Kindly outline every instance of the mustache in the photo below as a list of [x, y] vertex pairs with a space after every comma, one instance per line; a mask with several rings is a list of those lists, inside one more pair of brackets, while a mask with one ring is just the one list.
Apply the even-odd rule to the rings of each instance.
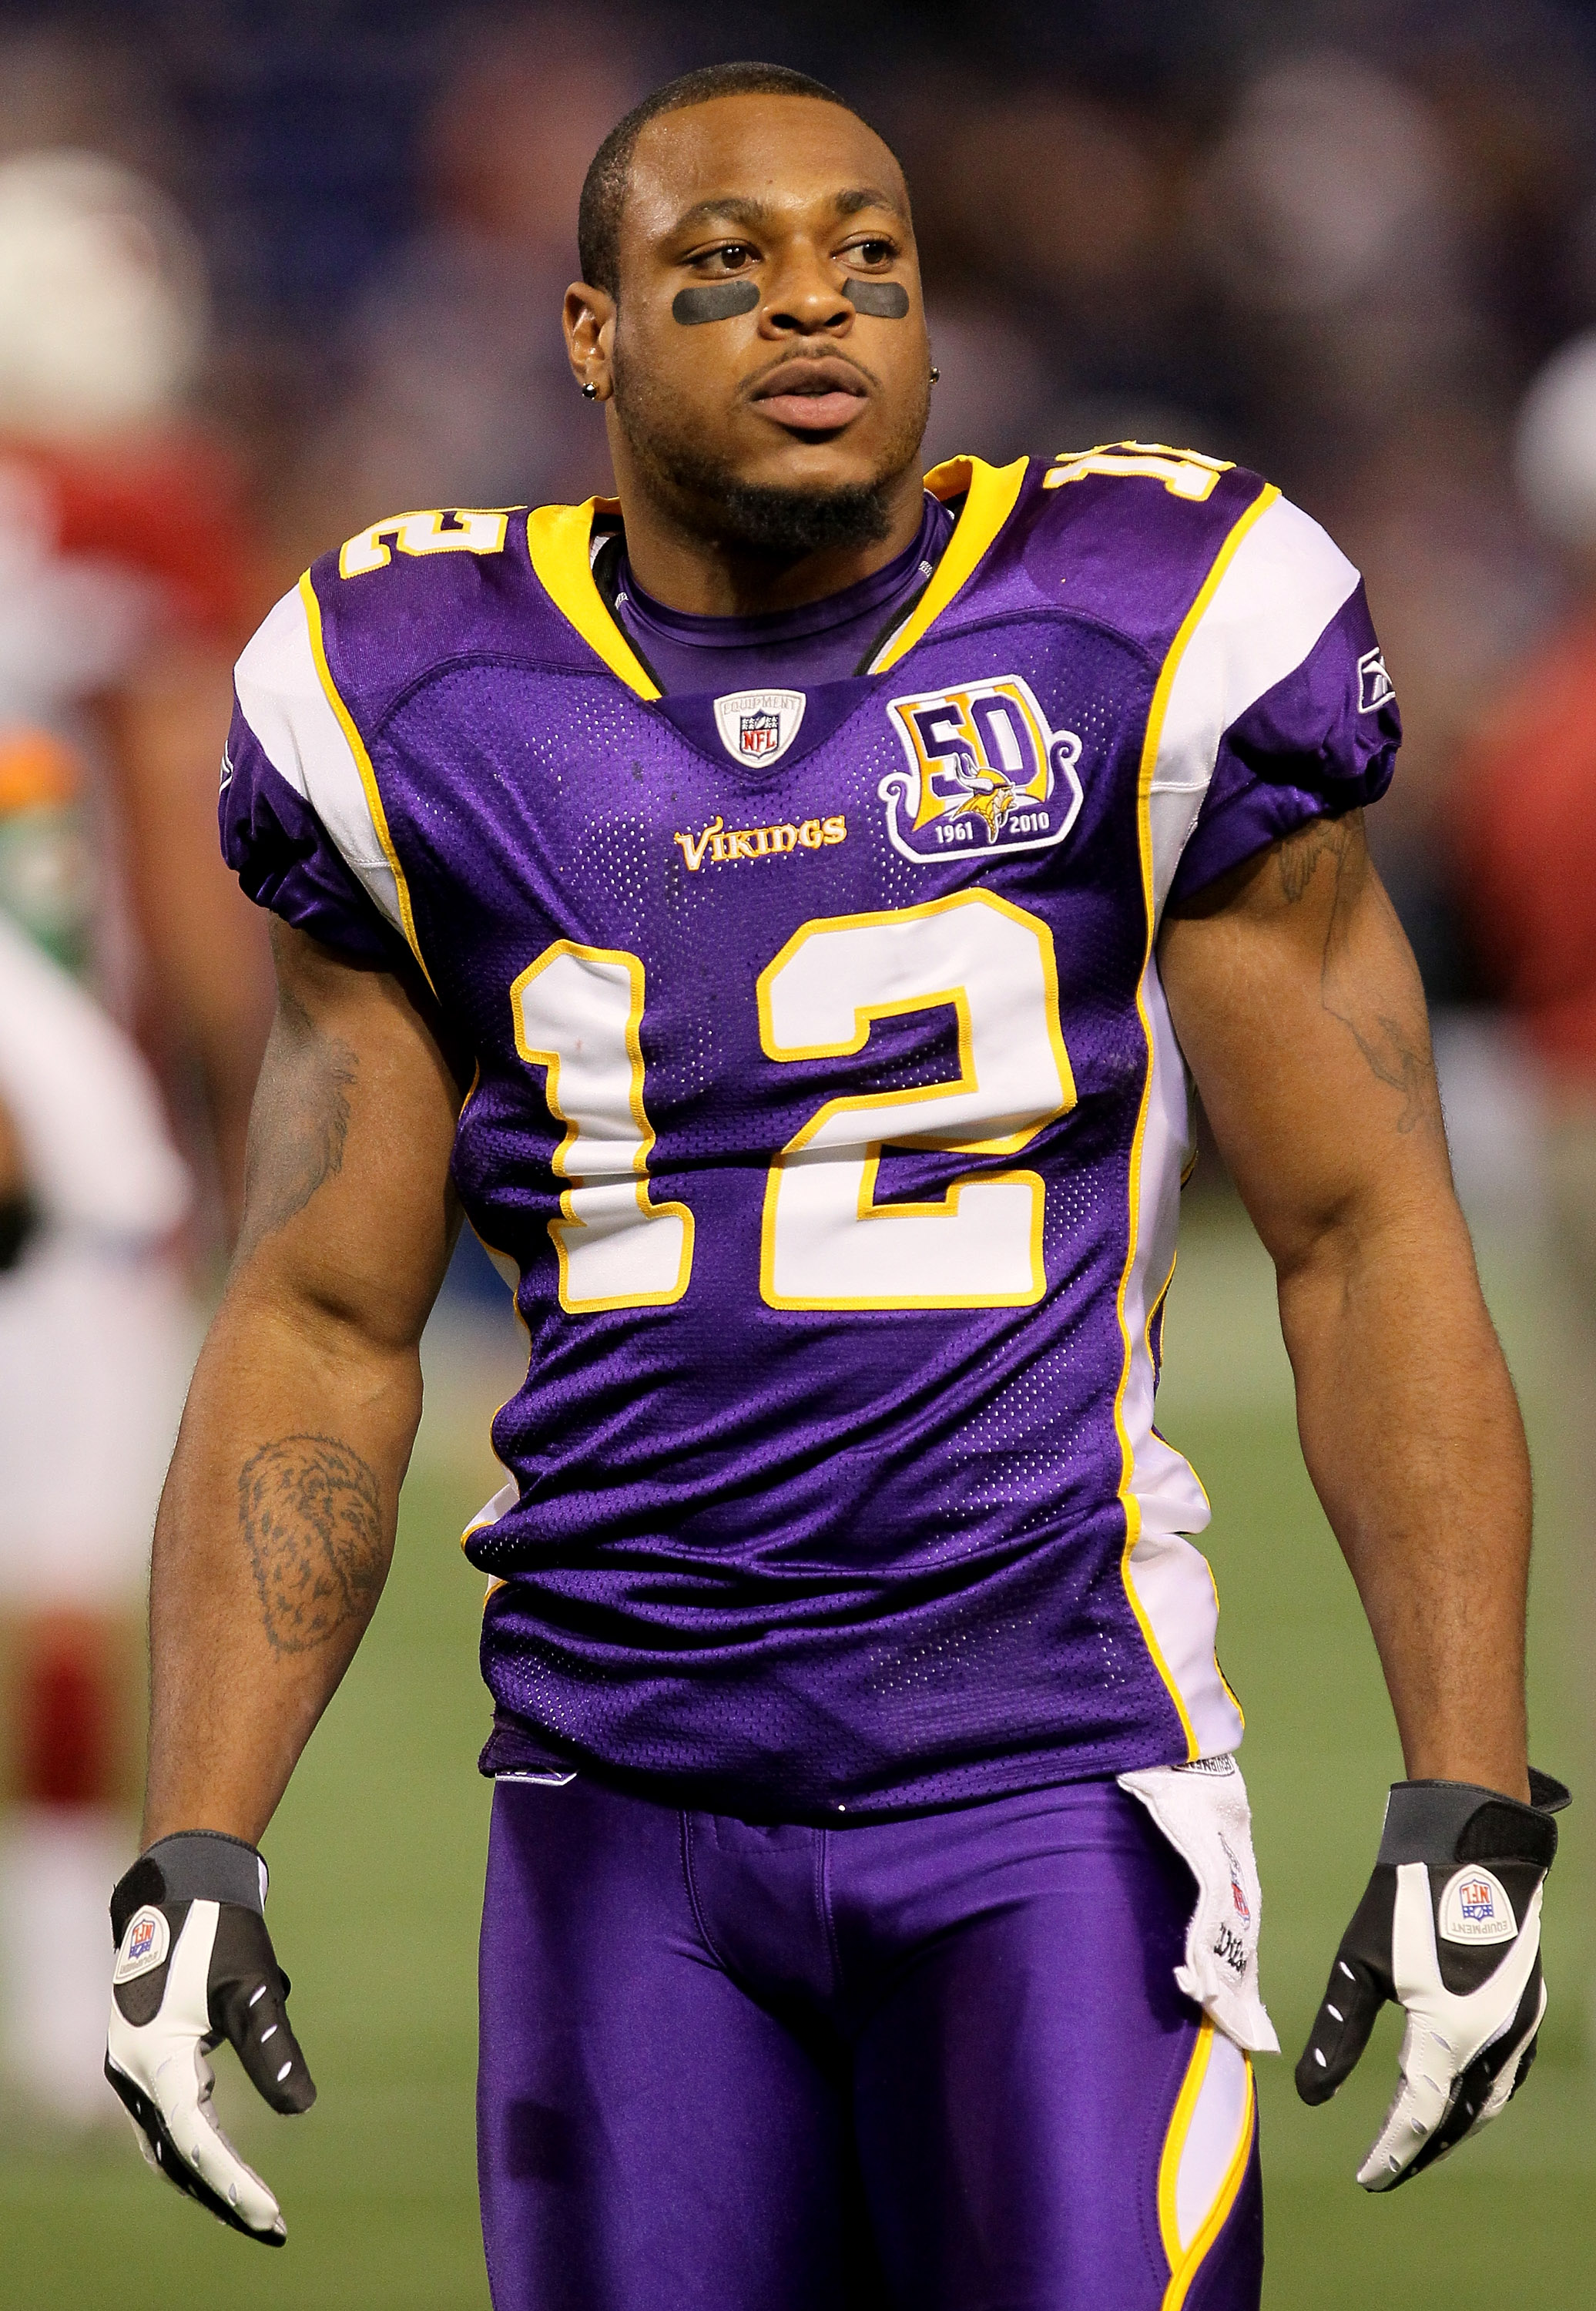
[[797, 362], [840, 362], [853, 370], [874, 388], [880, 390], [880, 378], [868, 365], [834, 345], [817, 345], [811, 347], [790, 347], [781, 351], [763, 366], [758, 373], [746, 379], [738, 389], [738, 398], [746, 399], [757, 394], [765, 380], [779, 371]]

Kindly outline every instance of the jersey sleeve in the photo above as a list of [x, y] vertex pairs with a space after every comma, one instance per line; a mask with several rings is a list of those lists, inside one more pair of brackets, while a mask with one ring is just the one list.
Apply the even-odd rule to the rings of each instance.
[[222, 765], [219, 817], [222, 852], [248, 896], [352, 960], [411, 972], [414, 968], [400, 926], [393, 868], [381, 845], [360, 765], [321, 680], [302, 597], [296, 589], [278, 604], [244, 652], [236, 669], [234, 713]]
[[219, 815], [222, 851], [249, 898], [351, 959], [386, 964], [393, 958], [393, 937], [353, 877], [308, 803], [275, 768], [237, 701], [223, 761]]
[[1390, 784], [1400, 737], [1400, 716], [1358, 574], [1316, 523], [1284, 500], [1276, 499], [1243, 536], [1195, 624], [1172, 684], [1152, 783], [1156, 884], [1158, 904], [1190, 896], [1275, 841], [1317, 816], [1336, 815], [1378, 799]]

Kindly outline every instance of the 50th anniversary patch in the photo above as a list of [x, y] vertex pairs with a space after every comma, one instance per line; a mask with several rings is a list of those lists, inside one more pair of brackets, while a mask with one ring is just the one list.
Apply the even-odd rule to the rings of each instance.
[[887, 832], [896, 850], [923, 864], [963, 847], [1024, 850], [1057, 845], [1068, 832], [1080, 810], [1084, 792], [1077, 770], [1083, 742], [1072, 730], [1051, 731], [1035, 695], [1022, 676], [1006, 676], [960, 687], [905, 696], [889, 702], [888, 710], [907, 756], [907, 768], [888, 773], [876, 790], [887, 811]]

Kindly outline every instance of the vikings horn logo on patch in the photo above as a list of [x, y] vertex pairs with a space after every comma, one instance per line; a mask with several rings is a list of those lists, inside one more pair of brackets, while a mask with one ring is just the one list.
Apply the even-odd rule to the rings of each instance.
[[907, 756], [908, 768], [889, 772], [876, 790], [886, 807], [888, 833], [898, 852], [920, 863], [964, 852], [1050, 848], [1066, 836], [1082, 807], [1082, 786], [1077, 771], [1082, 741], [1073, 731], [1051, 731], [1033, 693], [1022, 676], [1006, 675], [957, 688], [893, 699], [888, 709]]

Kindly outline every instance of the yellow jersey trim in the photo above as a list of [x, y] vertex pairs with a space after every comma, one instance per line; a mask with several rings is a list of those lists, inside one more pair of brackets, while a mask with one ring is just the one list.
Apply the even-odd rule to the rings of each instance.
[[[591, 538], [596, 514], [619, 512], [619, 501], [597, 496], [578, 506], [545, 506], [532, 510], [526, 523], [531, 568], [555, 606], [614, 674], [643, 700], [652, 702], [661, 695], [602, 597], [591, 574]], [[964, 492], [967, 497], [954, 533], [920, 604], [868, 671], [885, 673], [908, 653], [965, 585], [1014, 510], [1029, 462], [1025, 457], [1000, 469], [969, 457], [947, 461], [925, 475], [924, 487], [943, 501]]]
[[618, 501], [595, 496], [579, 506], [545, 506], [532, 510], [527, 522], [528, 551], [534, 571], [555, 606], [614, 674], [644, 701], [652, 702], [662, 694], [627, 641], [600, 594], [591, 573], [591, 541], [594, 519], [598, 512], [619, 512]]
[[407, 881], [391, 837], [377, 779], [366, 746], [333, 678], [326, 653], [319, 603], [308, 570], [299, 580], [299, 590], [305, 607], [313, 657], [323, 691], [342, 730], [357, 769], [378, 842], [394, 879], [404, 936], [433, 994], [437, 993], [419, 946]]
[[965, 586], [1013, 512], [1030, 462], [1024, 456], [1008, 466], [996, 468], [973, 457], [947, 460], [924, 475], [924, 487], [943, 501], [964, 492], [965, 501], [953, 534], [919, 605], [868, 670], [872, 674], [885, 673], [904, 658]]
[[1161, 1287], [1149, 1304], [1144, 1331], [1144, 1339], [1150, 1366], [1156, 1364], [1152, 1340], [1153, 1327], [1167, 1301], [1178, 1263], [1178, 1251]]
[[1211, 2054], [1216, 2027], [1205, 2017], [1173, 2113], [1160, 2159], [1157, 2189], [1157, 2206], [1160, 2237], [1171, 2272], [1159, 2311], [1182, 2311], [1194, 2280], [1231, 2212], [1249, 2164], [1255, 2127], [1255, 2086], [1252, 2061], [1245, 2055], [1246, 2091], [1243, 2119], [1236, 2144], [1219, 2188], [1205, 2219], [1188, 2247], [1182, 2247], [1180, 2238], [1177, 2196], [1180, 2167]]
[[1133, 1346], [1124, 1303], [1139, 1245], [1140, 1167], [1153, 1076], [1153, 1039], [1144, 989], [1154, 945], [1153, 867], [1149, 792], [1158, 758], [1170, 695], [1183, 654], [1246, 534], [1280, 494], [1273, 484], [1265, 486], [1226, 535], [1164, 658], [1149, 710], [1138, 777], [1138, 815], [1147, 939], [1136, 997], [1147, 1060], [1129, 1168], [1129, 1247], [1117, 1293], [1116, 1310], [1123, 1347], [1122, 1370], [1114, 1401], [1114, 1422], [1122, 1456], [1119, 1496], [1127, 1523], [1121, 1568], [1123, 1587], [1154, 1663], [1177, 1712], [1188, 1747], [1188, 1761], [1199, 1755], [1199, 1746], [1184, 1699], [1163, 1654], [1134, 1584], [1130, 1561], [1140, 1535], [1140, 1507], [1133, 1488], [1134, 1454], [1124, 1422], [1123, 1405], [1132, 1365]]

